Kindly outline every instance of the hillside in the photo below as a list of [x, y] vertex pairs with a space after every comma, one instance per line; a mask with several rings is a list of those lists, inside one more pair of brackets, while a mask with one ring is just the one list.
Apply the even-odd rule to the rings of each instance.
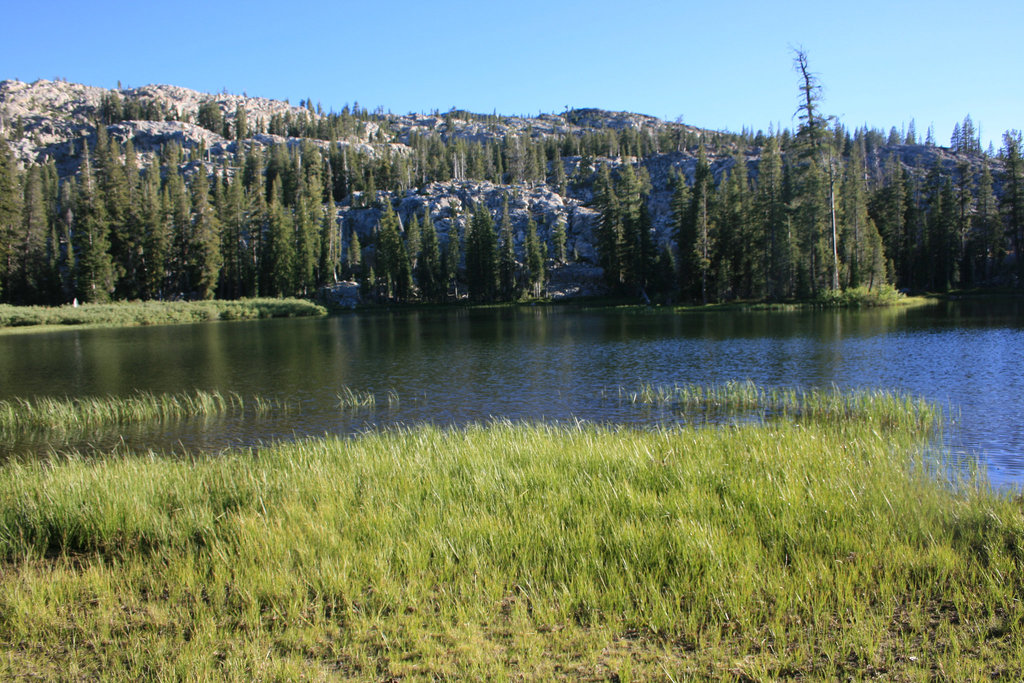
[[[793, 183], [803, 167], [795, 162], [796, 133], [723, 134], [633, 113], [580, 109], [531, 117], [482, 115], [459, 111], [399, 115], [346, 107], [342, 112], [326, 112], [311, 102], [291, 103], [232, 94], [206, 94], [166, 84], [111, 90], [58, 81], [18, 82], [0, 81], [0, 127], [19, 169], [50, 168], [58, 180], [50, 190], [51, 231], [58, 232], [60, 181], [81, 175], [84, 143], [94, 152], [98, 140], [108, 140], [118, 164], [131, 164], [130, 175], [159, 163], [164, 186], [172, 170], [192, 187], [198, 173], [226, 186], [243, 175], [247, 200], [253, 200], [255, 172], [270, 203], [274, 178], [281, 180], [281, 202], [296, 221], [297, 193], [315, 175], [330, 214], [315, 238], [335, 251], [315, 263], [316, 274], [278, 293], [309, 293], [342, 277], [367, 277], [345, 264], [374, 265], [379, 224], [388, 205], [396, 211], [401, 235], [412, 220], [432, 222], [442, 248], [455, 228], [464, 241], [473, 212], [484, 206], [499, 225], [507, 200], [518, 288], [524, 283], [531, 218], [549, 261], [543, 285], [551, 295], [667, 287], [683, 298], [700, 297], [717, 300], [737, 297], [774, 298], [807, 295], [828, 282], [820, 258], [778, 272], [790, 285], [771, 284], [771, 261], [754, 267], [745, 256], [727, 253], [727, 241], [750, 242], [734, 221], [750, 224], [750, 212], [760, 211], [757, 195], [765, 146], [772, 140], [790, 178], [773, 177], [772, 183]], [[940, 273], [919, 273], [920, 245], [906, 244], [911, 228], [882, 226], [884, 190], [893, 184], [897, 167], [904, 197], [919, 197], [921, 216], [903, 215], [898, 222], [924, 220], [931, 209], [923, 203], [931, 191], [938, 202], [943, 177], [963, 195], [969, 191], [970, 215], [990, 210], [978, 193], [1003, 194], [1002, 162], [974, 151], [957, 151], [873, 131], [834, 129], [836, 163], [847, 166], [857, 147], [863, 187], [843, 189], [847, 195], [863, 192], [863, 207], [840, 207], [842, 225], [833, 228], [834, 273], [848, 286], [859, 285], [855, 261], [873, 259], [871, 283], [885, 280], [909, 288], [933, 288], [1006, 280], [1003, 256], [1014, 244], [993, 245], [988, 224], [970, 248], [963, 210], [948, 247], [954, 260]], [[646, 266], [631, 265], [602, 242], [601, 218], [626, 166], [635, 171], [647, 223], [637, 244]], [[720, 211], [697, 267], [679, 226], [693, 201], [692, 190], [710, 176]], [[195, 278], [182, 275], [148, 292], [136, 285], [118, 286], [116, 266], [111, 282], [100, 285], [115, 296], [197, 296]], [[221, 260], [236, 246], [258, 260], [270, 222], [240, 227], [233, 244], [219, 243]], [[725, 182], [737, 164], [745, 164], [744, 219], [726, 219]], [[799, 261], [828, 237], [819, 217], [806, 219], [818, 223], [792, 242], [786, 260]], [[848, 225], [864, 241], [856, 224], [870, 218], [887, 254], [865, 242], [840, 257]], [[272, 276], [253, 273], [248, 283], [209, 285], [222, 297], [251, 292]], [[779, 196], [774, 199], [795, 217], [800, 201]], [[82, 290], [65, 272], [61, 297]], [[355, 235], [366, 253], [345, 255]], [[564, 255], [556, 254], [557, 231], [565, 230]], [[653, 283], [655, 266], [675, 284]], [[17, 291], [16, 273], [7, 273], [7, 292]], [[0, 297], [32, 301], [31, 291], [14, 296], [0, 291]], [[772, 241], [781, 222], [757, 238]], [[118, 233], [115, 226], [112, 259], [117, 263]], [[685, 179], [686, 190], [679, 195], [677, 177]], [[991, 190], [981, 187], [988, 167]], [[458, 290], [460, 271], [447, 284]], [[295, 236], [293, 247], [310, 249]], [[611, 268], [621, 269], [620, 277], [608, 277]], [[651, 271], [636, 282], [638, 269]], [[602, 185], [602, 167], [610, 172]], [[383, 298], [395, 297], [389, 286]]]

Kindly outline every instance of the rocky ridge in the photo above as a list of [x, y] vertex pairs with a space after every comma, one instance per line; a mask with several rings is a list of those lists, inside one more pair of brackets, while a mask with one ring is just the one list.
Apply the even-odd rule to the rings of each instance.
[[[214, 101], [225, 121], [233, 125], [238, 107], [244, 109], [251, 126], [260, 131], [273, 116], [309, 117], [315, 120], [327, 114], [310, 105], [298, 106], [285, 101], [223, 93], [209, 94], [171, 85], [151, 85], [113, 90], [60, 81], [24, 82], [7, 80], [0, 82], [0, 130], [23, 165], [53, 160], [62, 176], [76, 173], [83, 137], [93, 144], [105, 99], [115, 96], [136, 108], [165, 111], [164, 120], [120, 120], [106, 125], [106, 134], [122, 143], [131, 141], [143, 165], [172, 142], [188, 152], [186, 174], [204, 168], [208, 173], [239, 154], [239, 141], [196, 125], [201, 106]], [[497, 216], [507, 196], [518, 245], [522, 246], [528, 219], [534, 219], [541, 238], [548, 239], [558, 222], [565, 225], [569, 258], [577, 269], [592, 269], [596, 262], [595, 235], [599, 214], [592, 208], [594, 172], [580, 169], [583, 158], [563, 156], [567, 177], [579, 179], [562, 192], [545, 183], [502, 185], [479, 181], [436, 182], [400, 193], [380, 191], [373, 200], [337, 206], [339, 226], [355, 230], [367, 245], [377, 223], [383, 202], [391, 202], [403, 223], [415, 215], [430, 215], [443, 239], [454, 226], [463, 231], [471, 209], [484, 205]], [[713, 139], [713, 132], [640, 114], [589, 109], [579, 109], [533, 117], [485, 115], [456, 111], [398, 115], [380, 112], [362, 118], [352, 133], [338, 142], [369, 156], [412, 154], [414, 137], [437, 135], [444, 140], [459, 139], [474, 143], [520, 136], [538, 137], [576, 135], [597, 131], [684, 131], [702, 139]], [[670, 205], [672, 176], [680, 172], [692, 184], [697, 163], [696, 148], [663, 150], [639, 160], [630, 157], [602, 156], [586, 160], [594, 168], [603, 163], [615, 168], [626, 162], [645, 167], [651, 182], [649, 204], [657, 243], [666, 243], [674, 238]], [[870, 171], [881, 175], [884, 161], [894, 154], [909, 171], [922, 175], [937, 164], [948, 171], [965, 162], [973, 174], [980, 173], [981, 159], [957, 154], [943, 147], [916, 145], [882, 146], [871, 150], [868, 160]], [[709, 159], [716, 182], [734, 165], [734, 148], [728, 144], [708, 147]], [[563, 271], [560, 291], [591, 292], [592, 271]], [[241, 142], [263, 148], [279, 145], [299, 145], [303, 139], [259, 132]], [[747, 150], [746, 161], [752, 175], [756, 177], [760, 149]], [[310, 139], [311, 143], [325, 149], [331, 142]]]

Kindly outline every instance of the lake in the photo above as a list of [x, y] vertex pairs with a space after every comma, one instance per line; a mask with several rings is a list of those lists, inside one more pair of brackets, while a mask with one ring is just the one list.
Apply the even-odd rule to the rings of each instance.
[[[356, 313], [317, 319], [291, 319], [176, 326], [79, 330], [0, 336], [0, 397], [127, 395], [135, 391], [168, 392], [211, 390], [287, 400], [293, 408], [264, 417], [224, 418], [113, 430], [78, 442], [55, 444], [38, 440], [0, 444], [5, 453], [43, 452], [51, 447], [103, 450], [120, 447], [180, 452], [214, 452], [233, 446], [328, 433], [351, 434], [381, 425], [408, 425], [426, 422], [449, 426], [500, 418], [515, 420], [584, 421], [640, 425], [676, 420], [669, 410], [639, 407], [619, 398], [619, 392], [644, 384], [663, 385], [751, 380], [765, 387], [829, 387], [897, 390], [933, 400], [952, 410], [943, 438], [954, 455], [979, 460], [997, 487], [1020, 488], [1024, 483], [1024, 313], [1021, 302], [959, 301], [918, 308], [845, 311], [671, 313], [654, 310], [579, 310], [567, 307], [411, 310]], [[374, 409], [339, 409], [338, 392], [345, 388], [376, 394]]]

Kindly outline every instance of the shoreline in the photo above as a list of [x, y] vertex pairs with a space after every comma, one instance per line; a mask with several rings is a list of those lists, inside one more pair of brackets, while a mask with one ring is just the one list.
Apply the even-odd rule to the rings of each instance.
[[448, 430], [430, 427], [365, 434], [355, 439], [315, 438], [186, 460], [145, 453], [1, 465], [0, 483], [15, 493], [0, 503], [0, 665], [2, 675], [138, 677], [140, 672], [177, 672], [202, 678], [345, 679], [524, 677], [529, 679], [786, 678], [949, 677], [961, 680], [1021, 674], [1024, 626], [1016, 609], [1024, 566], [1024, 518], [1018, 503], [973, 481], [951, 489], [916, 446], [925, 433], [910, 404], [881, 395], [859, 403], [862, 420], [815, 419], [713, 430], [495, 424]]

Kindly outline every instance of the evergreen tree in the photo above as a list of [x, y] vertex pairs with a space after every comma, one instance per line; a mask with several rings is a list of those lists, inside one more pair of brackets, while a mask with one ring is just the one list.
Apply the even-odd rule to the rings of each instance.
[[561, 195], [565, 195], [567, 190], [567, 178], [563, 161], [560, 156], [556, 156], [551, 162], [552, 170], [552, 174], [551, 183], [555, 190]]
[[736, 152], [727, 178], [721, 183], [716, 204], [716, 218], [718, 247], [715, 251], [712, 268], [716, 280], [717, 298], [751, 297], [755, 289], [763, 295], [760, 254], [764, 251], [761, 243], [762, 233], [753, 227], [749, 180], [745, 156], [740, 152]]
[[961, 160], [957, 163], [954, 190], [956, 209], [954, 237], [957, 254], [957, 270], [959, 277], [956, 284], [961, 286], [965, 280], [972, 280], [972, 269], [968, 250], [972, 229], [972, 224], [974, 209], [974, 185], [969, 166], [966, 162]]
[[926, 184], [925, 224], [926, 228], [920, 250], [922, 257], [921, 261], [926, 282], [930, 289], [940, 291], [947, 291], [958, 282], [958, 274], [956, 268], [958, 248], [955, 236], [956, 228], [956, 204], [952, 182], [949, 176], [943, 173], [941, 167], [937, 165], [929, 173]]
[[551, 232], [551, 239], [552, 257], [559, 263], [566, 263], [566, 232], [564, 220], [558, 219], [554, 227]]
[[88, 147], [83, 139], [83, 148], [77, 199], [74, 213], [76, 218], [73, 233], [75, 241], [77, 294], [84, 302], [107, 302], [114, 288], [113, 264], [109, 252], [109, 229], [105, 213], [105, 206], [98, 196], [98, 189], [92, 170]]
[[455, 298], [458, 299], [459, 266], [461, 257], [459, 229], [457, 221], [453, 216], [448, 233], [448, 237], [443, 253], [442, 264], [443, 280], [446, 293], [450, 285], [453, 289]]
[[193, 213], [193, 225], [189, 253], [190, 259], [187, 264], [191, 274], [189, 279], [199, 299], [210, 299], [214, 297], [223, 260], [221, 250], [221, 239], [219, 221], [209, 199], [209, 183], [205, 170], [201, 168], [194, 177], [192, 185], [193, 197], [192, 205]]
[[349, 278], [356, 277], [361, 270], [362, 262], [362, 248], [357, 231], [352, 227], [348, 248], [346, 254], [346, 270]]
[[875, 223], [881, 236], [885, 252], [892, 265], [890, 271], [898, 287], [908, 287], [910, 279], [909, 248], [909, 237], [906, 224], [906, 198], [905, 173], [896, 156], [890, 156], [884, 169], [885, 177], [880, 187], [874, 191], [869, 200], [869, 214]]
[[321, 213], [320, 239], [320, 253], [318, 261], [318, 277], [317, 284], [321, 286], [333, 284], [338, 281], [338, 274], [341, 263], [340, 248], [340, 236], [337, 224], [337, 211], [332, 199], [325, 204]]
[[651, 233], [651, 223], [646, 201], [649, 185], [649, 179], [644, 168], [639, 175], [628, 162], [622, 165], [616, 185], [616, 195], [619, 200], [621, 229], [618, 249], [621, 284], [630, 289], [637, 289], [643, 294], [651, 272], [655, 255]]
[[516, 262], [514, 248], [514, 234], [512, 228], [507, 194], [504, 199], [499, 238], [499, 258], [498, 262], [499, 294], [502, 300], [512, 300], [516, 298]]
[[424, 218], [422, 231], [421, 252], [416, 264], [416, 278], [420, 288], [421, 296], [426, 300], [432, 302], [440, 302], [444, 295], [444, 289], [441, 254], [436, 229], [428, 213]]
[[133, 213], [133, 184], [137, 183], [138, 174], [133, 153], [129, 157], [134, 177], [129, 179], [128, 171], [120, 162], [120, 149], [116, 142], [108, 137], [106, 126], [98, 126], [93, 169], [99, 194], [104, 204], [104, 214], [107, 225], [117, 296], [122, 297], [138, 296], [138, 286], [135, 279], [137, 271], [136, 255], [138, 250], [136, 239], [140, 232]]
[[292, 264], [294, 291], [297, 295], [306, 296], [315, 286], [315, 269], [319, 252], [318, 237], [320, 225], [314, 214], [318, 210], [319, 204], [314, 205], [312, 200], [305, 191], [301, 191], [299, 196], [294, 205], [293, 216], [293, 260]]
[[470, 298], [475, 301], [486, 302], [494, 301], [497, 290], [497, 241], [491, 216], [486, 207], [481, 207], [474, 212], [467, 231], [465, 248], [466, 252], [466, 280]]
[[399, 232], [399, 221], [393, 210], [389, 201], [386, 201], [378, 226], [375, 270], [381, 295], [385, 300], [394, 299], [398, 301], [407, 301], [411, 292], [411, 269], [409, 259]]
[[282, 202], [280, 181], [275, 181], [271, 191], [271, 199], [268, 206], [268, 221], [267, 232], [263, 245], [263, 255], [261, 259], [262, 283], [260, 290], [271, 296], [291, 296], [294, 292], [293, 269], [294, 257], [294, 232], [291, 212]]
[[247, 115], [245, 107], [240, 104], [236, 106], [234, 121], [235, 140], [240, 141], [249, 137], [250, 137], [250, 131], [248, 126]]
[[622, 273], [620, 251], [623, 240], [623, 232], [621, 208], [608, 165], [602, 164], [594, 187], [595, 207], [600, 213], [599, 224], [596, 231], [596, 246], [599, 264], [604, 271], [605, 282], [616, 288], [622, 283]]
[[681, 260], [680, 267], [682, 271], [681, 283], [682, 293], [689, 297], [698, 296], [703, 303], [708, 303], [708, 290], [711, 278], [711, 271], [715, 234], [715, 226], [713, 222], [714, 180], [703, 144], [701, 144], [698, 153], [694, 184], [690, 190], [690, 204], [684, 221], [677, 226], [677, 240]]
[[1004, 219], [1005, 230], [1013, 245], [1019, 277], [1024, 281], [1024, 162], [1021, 155], [1022, 137], [1020, 131], [1007, 131], [1003, 136], [1003, 149], [1001, 155], [1003, 163], [1003, 195], [1000, 203]]
[[797, 49], [793, 65], [800, 74], [801, 101], [798, 110], [801, 124], [797, 134], [798, 149], [803, 159], [800, 187], [801, 202], [803, 209], [800, 213], [805, 246], [810, 260], [806, 268], [812, 295], [828, 272], [831, 290], [839, 289], [838, 229], [836, 217], [836, 187], [839, 175], [838, 162], [828, 129], [828, 119], [820, 113], [821, 87], [815, 74], [810, 72], [807, 53]]
[[783, 168], [778, 136], [770, 135], [762, 151], [758, 172], [757, 192], [754, 202], [754, 216], [752, 220], [763, 241], [763, 270], [765, 278], [765, 295], [771, 299], [782, 299], [790, 294], [788, 284], [791, 279], [786, 235], [786, 210], [783, 195]]
[[527, 280], [531, 294], [535, 297], [540, 296], [545, 279], [543, 251], [539, 241], [535, 222], [532, 217], [528, 220], [525, 241]]
[[47, 303], [45, 296], [50, 292], [52, 277], [48, 264], [48, 242], [50, 234], [50, 225], [45, 200], [41, 166], [30, 166], [25, 174], [22, 229], [16, 246], [18, 254], [17, 274], [13, 283], [16, 300], [23, 303]]
[[875, 224], [868, 215], [867, 172], [863, 140], [854, 144], [849, 162], [842, 180], [840, 213], [842, 218], [842, 253], [844, 266], [842, 282], [846, 287], [858, 287], [864, 285], [872, 287], [885, 283], [885, 268], [884, 253], [881, 247], [881, 237]]
[[986, 159], [983, 165], [976, 192], [977, 203], [974, 224], [975, 262], [973, 281], [977, 282], [979, 278], [989, 281], [998, 274], [1006, 254], [1004, 231], [999, 218], [997, 205], [993, 190], [993, 179], [989, 163]]
[[418, 218], [414, 212], [409, 221], [409, 224], [405, 231], [405, 247], [413, 268], [415, 269], [421, 249], [421, 230]]
[[76, 283], [77, 265], [72, 234], [74, 229], [74, 215], [77, 192], [74, 178], [70, 178], [60, 184], [60, 190], [58, 207], [59, 241], [58, 269], [60, 281], [60, 300], [64, 302], [70, 302], [76, 294]]
[[169, 255], [170, 245], [170, 233], [162, 209], [160, 198], [161, 172], [158, 158], [154, 157], [142, 180], [140, 198], [140, 208], [142, 235], [141, 281], [143, 297], [149, 299], [163, 299], [167, 268], [166, 263]]
[[197, 124], [202, 127], [216, 134], [221, 135], [224, 131], [224, 121], [220, 106], [215, 100], [207, 100], [200, 104], [197, 115]]
[[247, 249], [245, 237], [247, 220], [246, 204], [242, 180], [238, 174], [229, 179], [225, 177], [219, 184], [223, 187], [223, 191], [217, 193], [218, 201], [217, 212], [221, 227], [221, 250], [223, 257], [223, 268], [220, 278], [222, 296], [229, 298], [237, 298], [243, 295], [243, 269], [246, 263]]

